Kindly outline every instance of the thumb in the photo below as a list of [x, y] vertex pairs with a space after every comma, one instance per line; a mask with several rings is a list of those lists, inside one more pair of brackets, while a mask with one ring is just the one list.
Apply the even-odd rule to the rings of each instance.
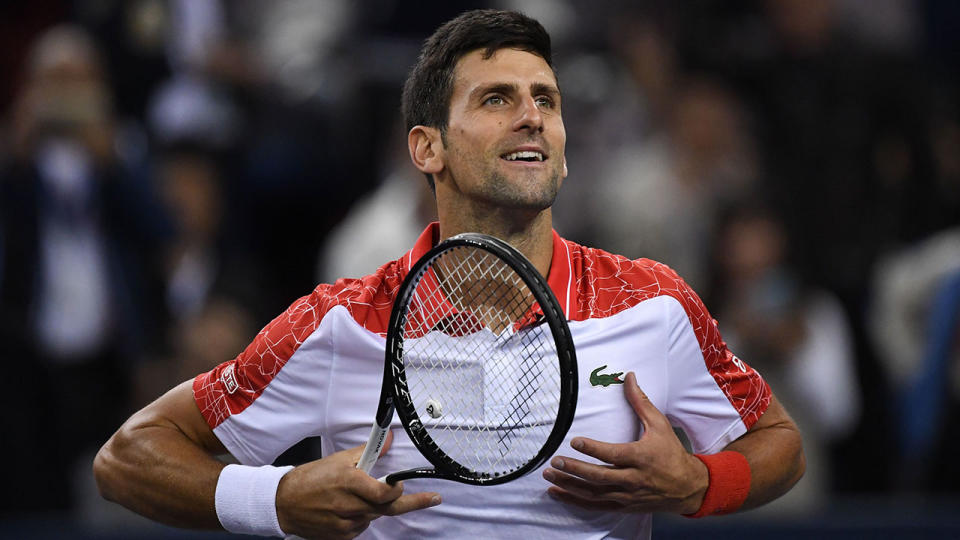
[[[366, 443], [332, 454], [330, 457], [338, 456], [351, 461], [355, 464], [359, 461], [366, 447]], [[388, 429], [386, 434], [379, 453], [378, 458], [383, 456], [391, 446], [393, 438], [393, 431]]]
[[628, 372], [625, 378], [624, 385], [624, 390], [626, 398], [641, 421], [646, 429], [649, 427], [650, 422], [659, 416], [659, 412], [639, 386], [634, 372]]
[[349, 448], [332, 454], [323, 459], [331, 460], [331, 458], [340, 459], [356, 464], [359, 460], [365, 448], [366, 444], [361, 444], [361, 445]]

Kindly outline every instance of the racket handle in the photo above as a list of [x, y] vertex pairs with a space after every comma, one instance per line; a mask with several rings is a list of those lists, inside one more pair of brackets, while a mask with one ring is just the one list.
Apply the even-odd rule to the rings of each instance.
[[376, 462], [378, 458], [387, 434], [389, 427], [384, 427], [374, 424], [371, 429], [371, 432], [363, 452], [357, 464], [357, 468], [361, 469], [365, 472], [369, 473], [371, 469]]

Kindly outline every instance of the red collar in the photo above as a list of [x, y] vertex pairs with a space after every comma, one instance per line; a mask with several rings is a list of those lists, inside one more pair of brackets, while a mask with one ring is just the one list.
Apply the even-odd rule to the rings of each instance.
[[[573, 293], [572, 275], [570, 250], [568, 245], [555, 230], [552, 231], [553, 249], [550, 267], [547, 278], [548, 284], [556, 297], [567, 319], [570, 318]], [[421, 234], [410, 251], [404, 257], [404, 277], [414, 263], [436, 245], [439, 240], [439, 222], [431, 222]]]

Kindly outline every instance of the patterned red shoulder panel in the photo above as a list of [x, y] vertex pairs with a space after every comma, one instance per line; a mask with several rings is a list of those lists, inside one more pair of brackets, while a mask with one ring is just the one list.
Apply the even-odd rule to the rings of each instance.
[[668, 295], [679, 301], [687, 314], [700, 346], [709, 372], [740, 415], [748, 430], [756, 422], [769, 405], [771, 394], [770, 388], [760, 375], [733, 354], [722, 339], [717, 324], [693, 289], [668, 266], [648, 259], [632, 260], [596, 249], [584, 247], [568, 241], [576, 301], [569, 315], [572, 320], [608, 317], [653, 297]]
[[295, 301], [288, 309], [265, 326], [243, 352], [234, 359], [223, 363], [209, 372], [197, 376], [193, 382], [194, 398], [209, 426], [213, 429], [231, 415], [241, 412], [257, 398], [302, 344], [317, 328], [328, 311], [337, 305], [346, 307], [357, 322], [372, 332], [385, 335], [393, 302], [405, 271], [402, 261], [395, 261], [380, 268], [375, 274], [359, 279], [342, 279], [333, 284], [321, 284], [310, 294]]

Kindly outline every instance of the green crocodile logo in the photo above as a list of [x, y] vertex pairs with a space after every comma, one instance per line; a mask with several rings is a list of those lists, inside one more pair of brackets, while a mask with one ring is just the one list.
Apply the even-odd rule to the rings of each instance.
[[606, 387], [612, 384], [624, 384], [624, 381], [620, 377], [624, 372], [619, 372], [611, 374], [599, 374], [598, 372], [607, 368], [607, 364], [602, 366], [597, 368], [591, 372], [589, 379], [592, 386], [601, 386]]

